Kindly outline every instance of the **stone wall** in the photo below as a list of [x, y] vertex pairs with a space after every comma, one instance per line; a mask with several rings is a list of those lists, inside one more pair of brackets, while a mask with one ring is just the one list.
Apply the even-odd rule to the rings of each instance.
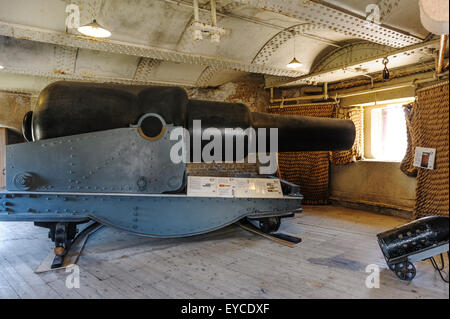
[[251, 111], [264, 112], [266, 111], [269, 105], [269, 92], [264, 89], [264, 80], [263, 76], [257, 75], [247, 75], [236, 81], [227, 83], [215, 88], [188, 88], [187, 90], [189, 98], [201, 100], [226, 102], [237, 103], [244, 103]]
[[0, 127], [4, 127], [12, 129], [18, 132], [21, 132], [22, 120], [26, 112], [30, 111], [34, 100], [30, 94], [20, 93], [12, 93], [8, 92], [0, 91]]

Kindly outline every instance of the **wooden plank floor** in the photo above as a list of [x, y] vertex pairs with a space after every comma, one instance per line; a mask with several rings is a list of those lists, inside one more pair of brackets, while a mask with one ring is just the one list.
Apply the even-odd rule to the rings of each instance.
[[[32, 223], [0, 223], [0, 298], [449, 298], [448, 284], [443, 283], [429, 262], [417, 262], [417, 277], [410, 283], [399, 281], [386, 266], [375, 237], [376, 233], [407, 222], [402, 219], [339, 207], [326, 206], [304, 207], [304, 213], [282, 222], [282, 231], [302, 237], [303, 242], [294, 248], [289, 248], [247, 232], [234, 225], [213, 233], [184, 239], [154, 239], [139, 237], [110, 228], [103, 228], [90, 239], [78, 264], [80, 268], [80, 289], [66, 289], [67, 272], [61, 270], [37, 275], [33, 272], [53, 247], [45, 229], [34, 227]], [[369, 264], [380, 265], [380, 289], [368, 289], [365, 285], [366, 276], [365, 267]]]

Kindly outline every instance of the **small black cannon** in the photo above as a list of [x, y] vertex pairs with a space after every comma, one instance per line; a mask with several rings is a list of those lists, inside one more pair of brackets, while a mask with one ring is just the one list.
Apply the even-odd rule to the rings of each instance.
[[[391, 270], [395, 272], [396, 276], [402, 280], [410, 281], [416, 276], [416, 270], [413, 263], [421, 260], [430, 259], [434, 267], [439, 271], [443, 270], [444, 265], [443, 261], [442, 254], [449, 251], [449, 218], [441, 216], [429, 216], [414, 221], [399, 227], [384, 232], [377, 235], [378, 242], [388, 265]], [[433, 257], [440, 254], [442, 265], [438, 266]]]

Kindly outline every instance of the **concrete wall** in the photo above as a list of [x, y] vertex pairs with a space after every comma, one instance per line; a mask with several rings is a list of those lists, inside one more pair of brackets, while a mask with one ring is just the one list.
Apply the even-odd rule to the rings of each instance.
[[390, 208], [409, 212], [413, 210], [415, 202], [416, 179], [408, 176], [401, 172], [399, 162], [382, 162], [366, 160], [344, 165], [331, 165], [330, 172], [330, 193], [331, 199], [343, 202], [357, 203], [370, 206], [375, 206], [390, 209]]

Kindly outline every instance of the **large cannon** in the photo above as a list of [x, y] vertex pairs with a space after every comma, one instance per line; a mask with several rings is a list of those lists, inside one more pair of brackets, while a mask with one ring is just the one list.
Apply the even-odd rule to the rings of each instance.
[[[220, 133], [221, 145], [224, 151], [228, 139], [237, 147], [239, 140], [244, 141], [244, 152], [233, 154], [231, 159], [239, 161], [247, 155], [260, 151], [268, 152], [275, 137], [278, 143], [278, 151], [312, 151], [349, 149], [354, 143], [355, 129], [351, 121], [345, 120], [253, 113], [243, 104], [189, 100], [184, 89], [172, 87], [132, 86], [63, 82], [55, 82], [41, 92], [35, 110], [26, 115], [23, 122], [23, 132], [28, 143], [7, 146], [6, 167], [6, 190], [1, 191], [0, 221], [33, 221], [36, 225], [49, 228], [51, 237], [58, 248], [67, 248], [73, 238], [77, 224], [92, 220], [138, 234], [155, 237], [181, 237], [204, 233], [223, 227], [244, 218], [261, 221], [278, 220], [301, 210], [301, 195], [297, 186], [275, 179], [233, 179], [217, 181], [211, 175], [208, 183], [186, 177], [186, 161], [203, 159], [195, 154], [207, 148], [208, 140], [203, 139], [205, 132], [211, 128]], [[171, 151], [181, 141], [191, 155], [184, 161], [173, 161]], [[210, 191], [216, 181], [216, 188], [228, 183], [233, 192]], [[181, 128], [183, 133], [178, 140], [170, 138]], [[265, 231], [273, 231], [280, 222], [275, 223]], [[223, 151], [219, 160], [230, 160]], [[259, 139], [265, 131], [268, 135], [260, 144]], [[210, 193], [202, 189], [206, 184]], [[258, 141], [252, 148], [254, 138]], [[253, 129], [256, 135], [249, 134]]]
[[[153, 113], [160, 115], [167, 124], [188, 128], [192, 137], [202, 132], [193, 132], [193, 120], [201, 120], [203, 128], [214, 127], [223, 130], [227, 128], [279, 128], [279, 152], [304, 151], [345, 150], [353, 145], [355, 134], [353, 121], [311, 117], [288, 116], [251, 112], [244, 104], [189, 100], [185, 91], [181, 88], [175, 87], [110, 85], [70, 82], [57, 82], [42, 90], [34, 112], [28, 113], [24, 120], [23, 131], [27, 141], [37, 141], [45, 139], [127, 127], [138, 122], [143, 115]], [[148, 121], [148, 131], [158, 135], [161, 125], [159, 121]]]

